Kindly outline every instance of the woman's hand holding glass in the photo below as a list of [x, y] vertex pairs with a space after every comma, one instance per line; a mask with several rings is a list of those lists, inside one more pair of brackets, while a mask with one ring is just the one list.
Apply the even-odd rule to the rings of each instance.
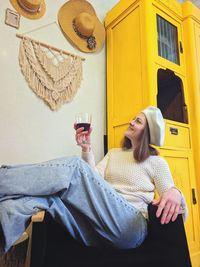
[[91, 123], [91, 115], [88, 113], [81, 113], [76, 115], [76, 121], [74, 124], [74, 128], [76, 131], [76, 139], [77, 145], [81, 146], [83, 151], [85, 152], [89, 152], [90, 150], [90, 135], [92, 131], [92, 128], [90, 127]]

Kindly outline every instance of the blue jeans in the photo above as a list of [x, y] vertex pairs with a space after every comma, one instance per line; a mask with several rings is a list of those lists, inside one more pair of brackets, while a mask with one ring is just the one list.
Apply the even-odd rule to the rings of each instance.
[[80, 158], [75, 156], [52, 160], [39, 164], [35, 164], [11, 166], [2, 166], [0, 169], [0, 241], [0, 245], [1, 251], [6, 252], [15, 241], [19, 238], [26, 228], [31, 216], [39, 210], [44, 209], [58, 222], [62, 224], [73, 237], [88, 246], [126, 248], [134, 248], [140, 245], [144, 240], [147, 234], [147, 224], [146, 220], [140, 212], [130, 204], [119, 194], [93, 169], [84, 161]]

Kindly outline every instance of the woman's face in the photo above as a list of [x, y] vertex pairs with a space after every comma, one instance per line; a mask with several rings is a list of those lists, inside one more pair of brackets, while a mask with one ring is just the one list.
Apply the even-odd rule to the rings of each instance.
[[143, 113], [139, 113], [133, 120], [129, 122], [129, 127], [124, 134], [127, 138], [129, 138], [132, 144], [132, 147], [135, 147], [140, 140], [141, 137], [144, 129], [146, 126], [146, 118], [144, 114]]

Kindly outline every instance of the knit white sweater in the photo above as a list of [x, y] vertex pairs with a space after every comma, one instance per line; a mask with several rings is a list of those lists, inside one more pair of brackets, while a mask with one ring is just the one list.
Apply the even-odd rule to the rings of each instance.
[[[95, 166], [95, 162], [94, 157], [92, 152], [82, 152], [82, 157], [91, 167], [95, 168], [98, 173], [120, 194], [131, 204], [139, 210], [140, 210], [145, 218], [148, 218], [147, 206], [154, 199], [155, 189], [157, 189], [159, 195], [160, 195], [168, 190], [172, 187], [174, 187], [174, 182], [168, 165], [164, 158], [157, 156], [151, 156], [141, 163], [136, 162], [133, 157], [133, 150], [124, 150], [116, 148], [110, 150], [104, 158]], [[181, 205], [180, 212], [183, 216], [183, 220], [185, 221], [188, 215], [188, 211], [185, 199], [182, 193], [182, 201]]]

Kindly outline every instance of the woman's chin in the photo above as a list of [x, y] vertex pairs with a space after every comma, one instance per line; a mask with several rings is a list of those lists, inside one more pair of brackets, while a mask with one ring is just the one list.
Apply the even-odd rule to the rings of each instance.
[[124, 137], [128, 138], [131, 142], [131, 137], [129, 132], [127, 130], [124, 134]]

